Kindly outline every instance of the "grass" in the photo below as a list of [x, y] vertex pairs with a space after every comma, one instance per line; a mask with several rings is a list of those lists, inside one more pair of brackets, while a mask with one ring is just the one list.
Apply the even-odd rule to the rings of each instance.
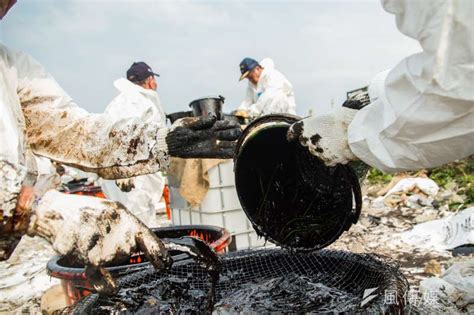
[[367, 177], [368, 183], [372, 185], [377, 184], [386, 184], [390, 182], [393, 176], [392, 174], [383, 173], [383, 172], [377, 169], [373, 168], [371, 168], [368, 173]]
[[474, 157], [472, 156], [467, 159], [447, 164], [439, 168], [432, 169], [428, 173], [429, 177], [436, 182], [439, 186], [444, 188], [449, 183], [453, 182], [457, 184], [458, 188], [457, 195], [464, 195], [466, 198], [462, 204], [456, 203], [449, 204], [450, 209], [461, 206], [462, 207], [466, 207], [467, 205], [474, 204]]

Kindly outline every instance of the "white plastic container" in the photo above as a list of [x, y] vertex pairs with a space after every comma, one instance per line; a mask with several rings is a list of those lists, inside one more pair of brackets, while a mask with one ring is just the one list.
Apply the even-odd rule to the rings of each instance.
[[231, 233], [233, 240], [229, 248], [230, 250], [235, 249], [239, 250], [260, 247], [266, 245], [264, 239], [258, 237], [240, 205], [235, 186], [233, 170], [233, 160], [226, 161], [228, 162], [221, 163], [209, 170], [209, 190], [202, 202], [198, 207], [192, 208], [179, 194], [179, 189], [171, 187], [170, 192], [170, 200], [172, 212], [172, 219], [173, 225], [178, 225], [199, 224], [220, 226], [225, 228]]

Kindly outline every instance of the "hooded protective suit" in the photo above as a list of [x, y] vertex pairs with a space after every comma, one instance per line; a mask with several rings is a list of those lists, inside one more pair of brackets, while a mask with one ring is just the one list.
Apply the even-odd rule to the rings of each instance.
[[270, 58], [265, 58], [259, 63], [263, 68], [263, 70], [256, 86], [249, 81], [245, 98], [239, 107], [239, 110], [245, 110], [252, 116], [258, 116], [275, 113], [286, 113], [296, 115], [296, 107], [293, 88], [292, 84], [288, 80], [282, 73], [275, 69], [274, 63]]
[[402, 33], [419, 41], [423, 51], [403, 59], [395, 68], [381, 73], [375, 77], [369, 86], [368, 93], [370, 104], [359, 110], [343, 108], [330, 115], [308, 117], [290, 128], [289, 138], [298, 138], [303, 145], [308, 146], [310, 152], [322, 159], [328, 165], [347, 162], [358, 158], [368, 164], [386, 172], [394, 172], [436, 167], [448, 162], [474, 154], [474, 3], [469, 0], [400, 1], [396, 0], [384, 0], [383, 5], [387, 11], [396, 15], [397, 26]]
[[[105, 194], [109, 199], [120, 202], [144, 223], [149, 226], [155, 225], [156, 212], [156, 208], [160, 201], [165, 183], [165, 178], [158, 172], [153, 174], [137, 176], [132, 178], [134, 188], [128, 192], [122, 191], [117, 185], [115, 181], [109, 180], [102, 180], [101, 185]], [[119, 120], [125, 118], [134, 118], [141, 117], [145, 122], [150, 123], [157, 122], [159, 127], [166, 127], [166, 117], [161, 105], [159, 97], [156, 91], [145, 89], [140, 86], [135, 84], [124, 78], [115, 81], [114, 85], [120, 93], [106, 108], [104, 114], [115, 120]]]
[[462, 158], [474, 153], [474, 6], [471, 0], [409, 1], [385, 0], [382, 4], [387, 11], [396, 15], [397, 25], [401, 32], [419, 41], [423, 51], [408, 57], [401, 61], [394, 69], [378, 74], [369, 87], [370, 104], [357, 113], [348, 129], [348, 136], [350, 148], [355, 155], [367, 163], [382, 170], [391, 172], [414, 169], [435, 167], [454, 160]]

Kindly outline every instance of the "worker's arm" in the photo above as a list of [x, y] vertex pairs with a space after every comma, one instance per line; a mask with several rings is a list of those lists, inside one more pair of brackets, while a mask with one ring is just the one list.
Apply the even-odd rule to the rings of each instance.
[[[298, 134], [301, 142], [329, 165], [336, 163], [346, 163], [352, 159], [358, 158], [370, 165], [387, 172], [393, 172], [433, 167], [474, 154], [474, 60], [474, 24], [471, 20], [474, 13], [474, 7], [470, 0], [410, 1], [399, 1], [387, 0], [382, 2], [386, 10], [396, 15], [397, 25], [401, 32], [419, 41], [423, 51], [404, 59], [392, 70], [379, 74], [372, 82], [369, 87], [370, 104], [359, 111], [343, 108], [333, 114], [320, 117], [310, 117], [292, 129], [293, 135]], [[336, 127], [348, 129], [343, 135], [330, 131]]]
[[162, 128], [159, 122], [144, 122], [146, 117], [131, 117], [115, 119], [105, 114], [92, 114], [77, 106], [50, 75], [37, 62], [27, 55], [18, 53], [11, 56], [18, 75], [18, 95], [26, 122], [26, 130], [27, 140], [34, 153], [89, 172], [94, 172], [105, 178], [120, 178], [153, 173], [167, 168], [169, 156], [190, 157], [229, 158], [233, 155], [232, 141], [238, 137], [238, 126], [232, 126], [206, 118], [190, 118], [170, 129]]

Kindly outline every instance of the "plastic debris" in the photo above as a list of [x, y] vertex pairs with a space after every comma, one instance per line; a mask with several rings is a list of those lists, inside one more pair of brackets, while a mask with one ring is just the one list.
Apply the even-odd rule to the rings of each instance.
[[401, 192], [407, 193], [418, 189], [427, 195], [434, 196], [438, 193], [439, 189], [438, 185], [432, 180], [428, 178], [404, 178], [397, 183], [394, 187], [387, 192], [385, 196], [387, 196], [394, 193]]
[[440, 278], [434, 277], [423, 280], [420, 284], [420, 291], [424, 294], [437, 296], [440, 298], [444, 298], [454, 303], [461, 308], [473, 303], [474, 303], [474, 260], [469, 260], [467, 261], [459, 262], [450, 267]]
[[429, 248], [437, 250], [448, 250], [466, 244], [474, 244], [474, 207], [471, 207], [451, 216], [441, 219], [423, 223], [416, 225], [413, 229], [402, 234], [402, 240], [407, 243], [422, 248]]

